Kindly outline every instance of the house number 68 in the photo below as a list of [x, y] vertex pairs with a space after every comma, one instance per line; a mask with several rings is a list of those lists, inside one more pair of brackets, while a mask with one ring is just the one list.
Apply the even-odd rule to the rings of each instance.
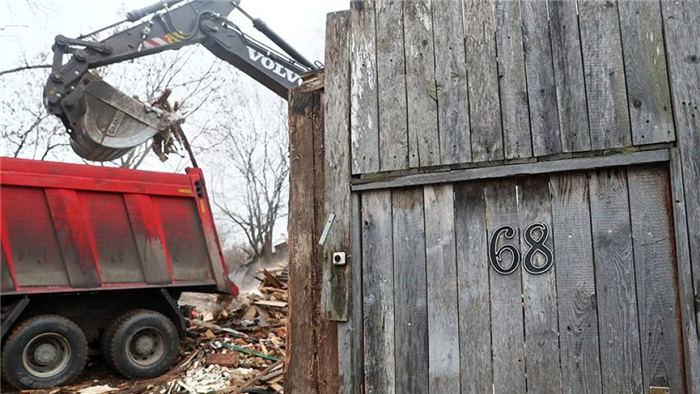
[[[524, 233], [524, 238], [529, 247], [523, 259], [523, 265], [526, 271], [536, 275], [545, 273], [550, 269], [554, 262], [553, 253], [545, 244], [549, 236], [549, 229], [545, 222], [541, 223], [534, 223], [528, 226]], [[511, 226], [506, 225], [498, 228], [491, 236], [489, 243], [489, 261], [494, 270], [500, 274], [504, 275], [508, 275], [514, 272], [517, 268], [520, 262], [521, 256], [517, 247], [511, 244], [505, 244], [497, 248], [498, 242], [502, 235], [507, 239], [513, 239], [517, 231]], [[544, 263], [540, 265], [535, 265], [535, 260], [538, 253], [544, 258]], [[510, 264], [504, 266], [504, 254], [510, 254]], [[539, 232], [539, 236], [535, 238], [537, 232]]]

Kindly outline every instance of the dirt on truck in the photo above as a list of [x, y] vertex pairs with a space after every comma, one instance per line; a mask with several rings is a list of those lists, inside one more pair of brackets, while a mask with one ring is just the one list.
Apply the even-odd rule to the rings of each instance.
[[180, 340], [185, 337], [186, 320], [176, 302], [184, 291], [237, 294], [238, 290], [228, 277], [201, 169], [188, 169], [184, 175], [7, 158], [0, 158], [1, 262], [2, 348], [2, 372], [4, 380], [16, 388], [52, 388], [68, 382], [81, 374], [91, 348], [99, 351], [113, 370], [128, 378], [147, 378], [157, 376], [168, 370], [178, 354]]

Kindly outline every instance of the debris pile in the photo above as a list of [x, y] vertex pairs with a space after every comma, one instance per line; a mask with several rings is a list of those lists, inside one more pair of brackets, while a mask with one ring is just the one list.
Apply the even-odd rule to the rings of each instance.
[[261, 282], [257, 290], [237, 297], [194, 293], [183, 293], [179, 304], [195, 306], [197, 312], [196, 318], [188, 319], [190, 324], [188, 337], [183, 343], [180, 358], [169, 372], [157, 378], [145, 380], [128, 381], [109, 374], [105, 376], [90, 376], [90, 368], [84, 374], [82, 383], [47, 391], [46, 393], [116, 394], [137, 393], [171, 394], [194, 393], [282, 393], [285, 350], [286, 325], [288, 313], [287, 304], [287, 269], [286, 264], [272, 270], [261, 270], [257, 278]]

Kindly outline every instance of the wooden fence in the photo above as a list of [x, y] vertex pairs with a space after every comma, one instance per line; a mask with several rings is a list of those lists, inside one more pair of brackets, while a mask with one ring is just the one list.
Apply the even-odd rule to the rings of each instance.
[[700, 344], [696, 309], [700, 282], [700, 2], [636, 0], [612, 1], [365, 0], [351, 2], [351, 9], [327, 16], [326, 71], [310, 76], [290, 97], [292, 185], [290, 203], [290, 336], [286, 383], [288, 392], [397, 393], [694, 393], [700, 391]]

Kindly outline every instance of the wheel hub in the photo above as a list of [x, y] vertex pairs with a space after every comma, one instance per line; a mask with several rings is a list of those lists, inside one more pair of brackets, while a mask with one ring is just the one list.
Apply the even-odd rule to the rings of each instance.
[[43, 366], [49, 365], [56, 360], [60, 351], [55, 345], [54, 343], [43, 343], [36, 347], [33, 357], [35, 361], [39, 364]]
[[24, 348], [22, 354], [22, 363], [27, 372], [34, 376], [42, 378], [51, 378], [62, 372], [68, 365], [72, 354], [71, 347], [66, 338], [57, 333], [48, 332], [38, 335], [30, 340]]
[[133, 334], [127, 341], [127, 355], [133, 362], [139, 365], [147, 367], [159, 362], [165, 353], [165, 341], [164, 334], [158, 329], [154, 327], [143, 327]]
[[137, 338], [135, 338], [135, 349], [137, 354], [142, 355], [147, 355], [152, 352], [155, 346], [155, 339], [147, 335], [141, 335]]

